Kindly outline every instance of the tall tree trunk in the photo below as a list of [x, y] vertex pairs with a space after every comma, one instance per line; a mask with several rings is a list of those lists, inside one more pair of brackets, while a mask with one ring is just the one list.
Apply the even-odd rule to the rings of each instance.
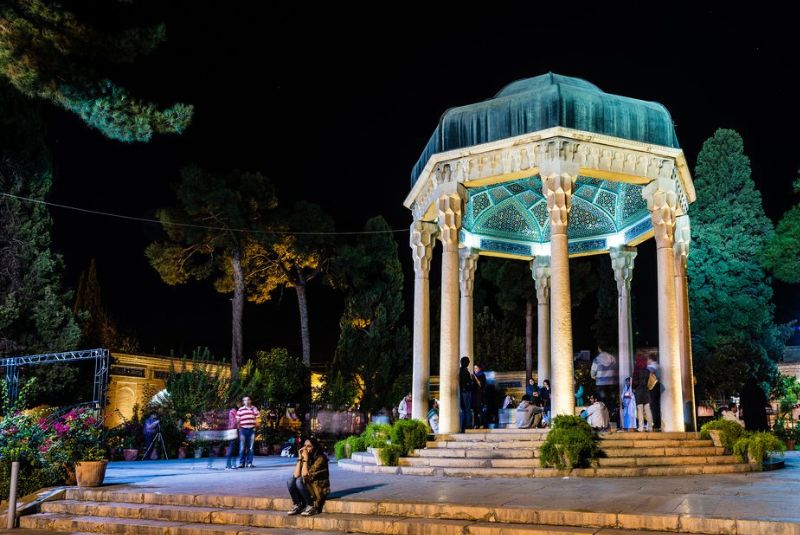
[[231, 362], [231, 378], [234, 379], [238, 378], [239, 367], [242, 363], [243, 345], [242, 324], [244, 301], [244, 281], [241, 260], [241, 251], [236, 249], [233, 253], [231, 262], [234, 286], [234, 292], [232, 302], [232, 339]]
[[302, 346], [303, 363], [309, 368], [311, 364], [310, 357], [310, 333], [308, 319], [306, 287], [305, 282], [299, 282], [295, 287], [297, 294], [300, 319], [300, 326]]
[[529, 381], [532, 377], [533, 369], [533, 334], [534, 312], [534, 304], [532, 298], [529, 297], [526, 302], [526, 315], [525, 338], [526, 375], [526, 388]]

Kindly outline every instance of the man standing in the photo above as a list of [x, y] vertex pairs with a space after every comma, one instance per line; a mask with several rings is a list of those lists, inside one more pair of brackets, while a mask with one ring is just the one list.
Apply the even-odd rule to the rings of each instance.
[[486, 413], [485, 406], [486, 400], [485, 395], [487, 380], [481, 365], [476, 363], [473, 368], [474, 372], [474, 377], [475, 383], [472, 400], [474, 412], [474, 424], [476, 428], [485, 428], [487, 423], [485, 417]]
[[469, 365], [470, 361], [469, 357], [463, 356], [460, 361], [459, 379], [460, 397], [460, 408], [461, 432], [472, 427], [471, 417], [472, 415], [472, 395], [475, 385], [475, 379], [469, 369]]
[[613, 389], [617, 386], [618, 365], [615, 357], [598, 346], [598, 354], [593, 361], [590, 372], [591, 378], [595, 380], [598, 397], [605, 402], [611, 401]]
[[258, 409], [251, 405], [251, 400], [249, 396], [244, 396], [242, 399], [243, 406], [238, 409], [236, 417], [239, 429], [239, 468], [249, 467], [253, 467], [254, 446], [256, 419], [259, 415]]

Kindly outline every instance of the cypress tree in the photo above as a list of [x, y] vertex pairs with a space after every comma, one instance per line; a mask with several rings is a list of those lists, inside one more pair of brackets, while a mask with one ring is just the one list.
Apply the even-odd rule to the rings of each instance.
[[[63, 287], [60, 271], [64, 268], [61, 256], [51, 250], [51, 220], [45, 205], [3, 195], [0, 199], [0, 355], [35, 353], [71, 350], [77, 346], [80, 336], [79, 328], [68, 305], [72, 295]], [[52, 184], [50, 157], [43, 140], [43, 127], [36, 109], [4, 83], [0, 83], [0, 192], [43, 201]]]
[[[768, 240], [764, 250], [764, 265], [777, 279], [790, 284], [800, 284], [800, 204], [796, 204], [783, 215], [776, 227], [775, 232]], [[796, 195], [800, 195], [800, 178], [794, 182], [794, 191]]]
[[721, 399], [738, 392], [746, 379], [752, 377], [763, 383], [770, 381], [776, 372], [775, 362], [780, 358], [783, 348], [782, 332], [773, 321], [772, 288], [759, 260], [765, 243], [772, 233], [772, 223], [764, 213], [761, 195], [751, 177], [750, 162], [744, 151], [742, 138], [734, 130], [720, 129], [704, 143], [698, 157], [694, 180], [697, 196], [691, 216], [692, 244], [688, 261], [689, 289], [694, 366], [698, 381], [697, 394], [700, 399]]

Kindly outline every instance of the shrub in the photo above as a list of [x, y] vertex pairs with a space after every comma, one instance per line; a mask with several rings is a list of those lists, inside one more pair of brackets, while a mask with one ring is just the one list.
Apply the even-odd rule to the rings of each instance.
[[562, 415], [553, 419], [552, 427], [540, 451], [540, 460], [542, 465], [546, 467], [555, 467], [559, 469], [585, 467], [600, 456], [600, 451], [596, 443], [596, 438], [590, 426], [579, 417]]
[[[366, 442], [363, 436], [354, 435], [336, 442], [334, 446], [334, 452], [337, 459], [351, 458], [352, 453], [366, 451], [367, 449]], [[347, 450], [349, 445], [349, 456]]]
[[388, 424], [374, 423], [375, 422], [369, 424], [362, 435], [365, 441], [366, 447], [381, 448], [385, 447], [390, 438], [392, 426]]
[[400, 448], [403, 456], [416, 449], [424, 448], [427, 442], [428, 428], [426, 424], [420, 420], [398, 420], [393, 424], [390, 435], [391, 444]]
[[707, 440], [711, 438], [709, 432], [713, 430], [719, 430], [722, 442], [726, 450], [732, 451], [736, 441], [745, 434], [744, 428], [739, 424], [730, 420], [719, 419], [706, 423], [701, 428], [701, 438]]
[[781, 452], [785, 451], [786, 447], [783, 442], [772, 434], [767, 432], [757, 432], [752, 434], [747, 433], [736, 441], [732, 449], [735, 455], [742, 461], [752, 461], [758, 463], [763, 463], [766, 459], [768, 452]]
[[380, 453], [380, 458], [384, 465], [389, 466], [398, 466], [399, 458], [404, 454], [401, 447], [392, 444], [390, 445], [385, 445], [381, 448]]

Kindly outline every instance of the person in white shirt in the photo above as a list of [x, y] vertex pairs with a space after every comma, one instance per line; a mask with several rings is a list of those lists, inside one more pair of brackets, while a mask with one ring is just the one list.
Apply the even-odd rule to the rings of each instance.
[[400, 402], [398, 408], [398, 415], [399, 419], [410, 419], [412, 413], [411, 409], [412, 405], [412, 394], [408, 393]]
[[600, 431], [607, 430], [609, 426], [610, 419], [608, 410], [604, 403], [598, 400], [594, 394], [589, 396], [590, 405], [584, 412], [584, 417], [592, 428]]
[[737, 405], [733, 403], [729, 405], [728, 410], [723, 409], [722, 414], [722, 419], [725, 420], [733, 421], [745, 428], [745, 422], [739, 418], [738, 409]]

